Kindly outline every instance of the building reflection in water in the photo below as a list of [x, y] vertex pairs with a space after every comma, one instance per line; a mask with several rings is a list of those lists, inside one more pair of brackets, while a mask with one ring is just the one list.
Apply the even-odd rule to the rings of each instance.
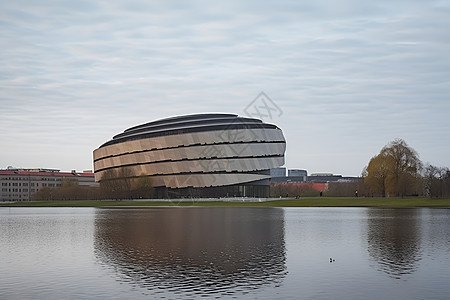
[[241, 292], [246, 292], [271, 285], [275, 286], [281, 283], [286, 273], [285, 258], [284, 223], [284, 210], [274, 208], [174, 208], [133, 209], [99, 209], [96, 216], [95, 244], [96, 256], [99, 262], [114, 269], [120, 281], [129, 282], [145, 288], [148, 293], [160, 293], [165, 296], [169, 294], [189, 296], [219, 295], [230, 295]]
[[411, 274], [417, 269], [418, 262], [421, 260], [420, 231], [420, 219], [419, 210], [413, 209], [368, 209], [368, 228], [367, 235], [369, 255], [378, 263], [379, 269], [395, 279], [401, 279], [404, 275]]

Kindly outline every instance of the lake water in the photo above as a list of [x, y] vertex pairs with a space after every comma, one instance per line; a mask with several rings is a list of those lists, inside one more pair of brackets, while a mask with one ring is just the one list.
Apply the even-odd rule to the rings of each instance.
[[281, 299], [450, 299], [450, 209], [312, 208], [248, 208], [238, 207], [220, 208], [196, 207], [186, 208], [170, 207], [163, 208], [127, 209], [81, 208], [0, 208], [0, 299], [196, 299], [200, 298]]

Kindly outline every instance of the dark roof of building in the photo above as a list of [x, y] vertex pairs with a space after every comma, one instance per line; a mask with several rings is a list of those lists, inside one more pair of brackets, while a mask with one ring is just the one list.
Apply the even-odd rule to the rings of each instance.
[[119, 134], [115, 135], [112, 140], [109, 141], [100, 146], [101, 147], [132, 140], [155, 137], [188, 133], [232, 129], [265, 128], [277, 129], [278, 127], [272, 124], [263, 123], [261, 120], [252, 118], [240, 117], [234, 114], [221, 114], [197, 114], [178, 116], [155, 121], [132, 127]]

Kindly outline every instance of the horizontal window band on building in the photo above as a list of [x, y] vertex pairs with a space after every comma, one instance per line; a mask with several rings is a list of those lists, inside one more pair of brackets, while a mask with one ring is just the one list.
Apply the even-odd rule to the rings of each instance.
[[185, 128], [176, 129], [170, 130], [163, 130], [155, 132], [145, 133], [140, 133], [136, 135], [131, 135], [115, 139], [109, 141], [100, 146], [99, 148], [112, 145], [123, 142], [143, 139], [157, 137], [161, 137], [175, 135], [179, 135], [188, 133], [192, 133], [212, 131], [224, 131], [242, 129], [279, 129], [275, 125], [263, 123], [259, 124], [237, 124], [238, 122], [233, 123], [222, 125], [218, 125], [201, 127]]
[[284, 141], [238, 141], [233, 143], [229, 142], [223, 142], [208, 144], [204, 144], [198, 143], [187, 145], [182, 145], [171, 147], [156, 148], [141, 150], [139, 150], [112, 155], [105, 156], [95, 159], [94, 158], [94, 163], [101, 160], [110, 158], [123, 156], [133, 154], [144, 153], [148, 152], [168, 150], [175, 149], [195, 147], [203, 147], [214, 146], [227, 145], [254, 144], [281, 144], [285, 145], [287, 143]]
[[235, 174], [252, 175], [256, 175], [267, 176], [267, 178], [270, 178], [270, 174], [268, 174], [269, 170], [263, 169], [265, 170], [245, 171], [222, 171], [200, 172], [179, 172], [175, 173], [159, 174], [153, 174], [137, 175], [127, 176], [129, 177], [117, 178], [107, 179], [105, 180], [110, 180], [115, 181], [113, 180], [128, 179], [135, 179], [143, 177], [152, 177], [173, 176], [196, 175], [220, 175], [218, 174], [227, 175]]
[[222, 160], [226, 160], [231, 159], [235, 160], [250, 159], [254, 159], [277, 158], [281, 158], [285, 156], [282, 154], [278, 154], [276, 155], [255, 156], [225, 157], [210, 157], [196, 158], [188, 159], [190, 158], [185, 158], [177, 160], [166, 160], [156, 161], [137, 163], [118, 165], [110, 167], [99, 169], [98, 169], [94, 172], [100, 172], [112, 169], [115, 169], [125, 167], [129, 167], [143, 165], [148, 165], [162, 163], [174, 162], [197, 161], [203, 161]]
[[271, 124], [265, 124], [261, 122], [248, 121], [242, 118], [238, 119], [227, 120], [227, 122], [217, 122], [217, 120], [207, 121], [193, 121], [185, 123], [178, 123], [167, 125], [150, 126], [137, 129], [130, 131], [126, 131], [114, 136], [113, 139], [117, 139], [129, 137], [134, 136], [145, 133], [146, 134], [159, 134], [162, 132], [168, 132], [172, 131], [177, 132], [180, 130], [187, 131], [194, 129], [199, 130], [194, 132], [210, 131], [214, 131], [218, 128], [225, 127], [226, 130], [235, 129], [248, 129], [248, 127], [259, 128], [270, 128], [268, 127], [263, 127], [266, 125], [273, 125]]
[[166, 122], [162, 124], [151, 124], [142, 125], [139, 127], [125, 130], [124, 132], [113, 137], [114, 138], [119, 138], [126, 137], [127, 135], [146, 132], [155, 132], [163, 130], [183, 129], [187, 129], [195, 126], [195, 127], [218, 126], [236, 124], [244, 125], [245, 124], [262, 124], [261, 120], [246, 118], [239, 118], [239, 119], [227, 117], [228, 118], [215, 118], [211, 119], [191, 120], [187, 120], [172, 122]]

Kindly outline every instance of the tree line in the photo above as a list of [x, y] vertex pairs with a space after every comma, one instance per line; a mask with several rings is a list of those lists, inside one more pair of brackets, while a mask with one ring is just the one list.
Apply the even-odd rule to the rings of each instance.
[[39, 189], [31, 198], [33, 200], [67, 200], [102, 199], [101, 194], [99, 187], [80, 186], [75, 178], [63, 178], [61, 183], [61, 187], [57, 188], [53, 188], [45, 187]]
[[285, 197], [289, 198], [310, 197], [318, 197], [322, 196], [327, 197], [354, 197], [357, 193], [362, 196], [369, 195], [366, 192], [366, 186], [361, 178], [361, 181], [351, 182], [328, 182], [325, 189], [321, 191], [312, 187], [307, 184], [283, 183], [272, 183], [270, 189], [270, 197], [272, 198]]
[[154, 190], [151, 178], [144, 174], [142, 174], [136, 177], [130, 169], [124, 168], [120, 168], [119, 170], [109, 169], [104, 172], [100, 181], [100, 189], [103, 195], [107, 199], [144, 199], [153, 198]]
[[399, 197], [410, 196], [447, 197], [450, 197], [450, 170], [446, 167], [437, 167], [429, 163], [423, 164], [419, 157], [418, 153], [412, 148], [402, 139], [395, 139], [382, 148], [379, 154], [371, 158], [368, 165], [364, 169], [362, 174], [368, 195], [385, 197], [390, 196], [395, 196]]
[[360, 196], [373, 197], [387, 197], [426, 196], [432, 198], [437, 198], [450, 197], [450, 170], [446, 167], [438, 167], [428, 163], [424, 164], [420, 159], [418, 153], [402, 139], [395, 139], [382, 148], [380, 153], [371, 158], [367, 166], [363, 169], [360, 181], [352, 182], [331, 182], [327, 183], [327, 188], [321, 192], [305, 185], [287, 184], [271, 184], [270, 197], [307, 197], [323, 195], [329, 197], [356, 197]]
[[50, 188], [46, 187], [42, 188], [32, 196], [32, 200], [89, 200], [120, 199], [146, 199], [153, 198], [154, 190], [151, 178], [143, 174], [136, 176], [129, 170], [125, 169], [116, 170], [110, 169], [105, 171], [100, 181], [99, 187], [79, 186], [77, 180], [73, 178], [63, 178], [60, 188]]

